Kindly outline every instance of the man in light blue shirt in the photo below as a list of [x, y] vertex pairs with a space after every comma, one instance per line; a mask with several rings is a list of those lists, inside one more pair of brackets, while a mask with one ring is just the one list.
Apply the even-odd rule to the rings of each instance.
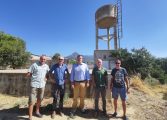
[[31, 77], [31, 84], [29, 100], [29, 120], [32, 120], [33, 107], [35, 103], [37, 97], [36, 111], [36, 114], [34, 114], [38, 117], [42, 117], [42, 116], [39, 111], [40, 105], [43, 98], [44, 92], [46, 81], [48, 78], [49, 67], [46, 63], [45, 65], [46, 60], [46, 56], [45, 55], [41, 55], [43, 56], [40, 56], [40, 61], [37, 62], [32, 64], [30, 67], [26, 76], [29, 77]]
[[71, 72], [70, 80], [71, 82], [71, 86], [73, 90], [73, 104], [72, 106], [73, 110], [70, 114], [70, 117], [74, 117], [75, 112], [77, 107], [78, 101], [77, 103], [77, 98], [80, 97], [80, 106], [79, 106], [81, 110], [82, 113], [85, 113], [84, 104], [84, 100], [86, 92], [86, 87], [90, 86], [89, 85], [89, 81], [90, 79], [89, 70], [87, 64], [83, 63], [82, 60], [83, 62], [83, 57], [82, 55], [78, 55], [77, 58], [77, 63], [75, 64], [73, 64]]

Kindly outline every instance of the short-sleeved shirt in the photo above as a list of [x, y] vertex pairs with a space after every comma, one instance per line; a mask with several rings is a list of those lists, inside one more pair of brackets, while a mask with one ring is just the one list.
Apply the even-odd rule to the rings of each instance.
[[114, 80], [113, 81], [113, 87], [120, 88], [124, 88], [125, 86], [125, 77], [128, 75], [126, 69], [121, 67], [120, 69], [115, 69], [117, 68], [112, 69], [112, 70], [111, 74]]
[[46, 80], [46, 75], [49, 71], [49, 66], [47, 64], [43, 64], [43, 65], [39, 62], [35, 62], [37, 63], [33, 63], [30, 67], [28, 71], [29, 72], [32, 74], [31, 79], [31, 87], [40, 88], [46, 87], [45, 86], [46, 82], [45, 78]]
[[61, 85], [63, 85], [65, 81], [65, 76], [66, 72], [69, 73], [67, 67], [67, 65], [66, 64], [62, 64], [61, 66], [58, 64], [54, 64], [51, 68], [49, 72], [53, 74], [54, 74], [54, 78], [56, 82], [56, 84]]
[[98, 67], [95, 67], [92, 72], [93, 77], [94, 75], [94, 79], [96, 86], [96, 87], [105, 86], [107, 85], [107, 78], [106, 80], [107, 74], [107, 70], [104, 68], [103, 68], [99, 70]]

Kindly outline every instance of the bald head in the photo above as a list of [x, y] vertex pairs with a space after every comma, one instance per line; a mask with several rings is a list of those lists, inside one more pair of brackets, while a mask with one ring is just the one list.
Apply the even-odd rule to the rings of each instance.
[[100, 69], [102, 66], [102, 60], [101, 59], [97, 59], [96, 64]]
[[46, 60], [46, 55], [41, 55], [40, 58], [40, 62], [41, 64], [45, 64]]

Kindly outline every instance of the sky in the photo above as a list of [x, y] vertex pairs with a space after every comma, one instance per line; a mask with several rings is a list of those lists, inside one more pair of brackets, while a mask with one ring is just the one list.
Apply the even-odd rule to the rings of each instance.
[[[115, 4], [116, 0], [0, 0], [0, 30], [8, 34], [18, 37], [22, 39], [26, 42], [26, 47], [27, 51], [37, 55], [45, 54], [52, 57], [55, 53], [59, 53], [64, 56], [71, 55], [74, 51], [84, 55], [93, 55], [95, 48], [95, 13], [97, 9], [104, 5], [109, 4]], [[127, 48], [129, 51], [134, 48], [137, 49], [144, 47], [155, 57], [167, 57], [167, 6], [167, 0], [122, 0], [122, 8], [123, 38], [121, 39], [120, 48]], [[99, 49], [107, 49], [107, 43], [103, 41], [100, 41]]]

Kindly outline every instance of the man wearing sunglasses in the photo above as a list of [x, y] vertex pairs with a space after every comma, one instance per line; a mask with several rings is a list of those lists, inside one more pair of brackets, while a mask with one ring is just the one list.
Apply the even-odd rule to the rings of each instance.
[[[68, 68], [67, 70], [67, 66], [68, 65], [64, 64], [64, 57], [60, 56], [59, 59], [58, 63], [54, 64], [51, 68], [49, 72], [52, 79], [52, 89], [53, 103], [53, 107], [51, 117], [53, 119], [55, 118], [55, 114], [57, 113], [61, 116], [62, 116], [63, 106], [63, 100], [65, 92], [65, 82], [67, 79], [69, 75]], [[67, 76], [66, 74], [67, 72]]]
[[126, 76], [128, 76], [127, 72], [125, 68], [121, 67], [121, 60], [119, 59], [118, 58], [115, 62], [115, 68], [112, 69], [111, 76], [112, 76], [111, 78], [111, 82], [110, 87], [112, 91], [112, 97], [114, 100], [114, 109], [115, 111], [113, 115], [111, 116], [116, 117], [117, 115], [117, 101], [119, 94], [120, 96], [122, 101], [123, 113], [123, 120], [127, 120], [126, 113], [126, 103], [127, 95], [129, 88], [128, 77]]

